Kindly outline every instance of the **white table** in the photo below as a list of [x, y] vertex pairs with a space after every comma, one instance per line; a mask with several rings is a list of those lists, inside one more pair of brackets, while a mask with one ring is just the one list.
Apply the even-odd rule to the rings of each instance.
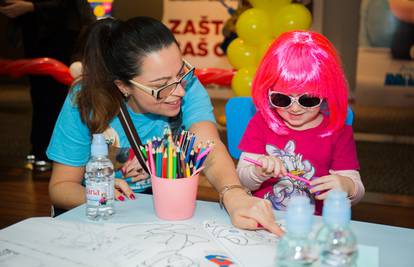
[[[354, 221], [352, 221], [352, 227], [357, 237], [359, 244], [377, 247], [379, 248], [379, 266], [389, 267], [387, 266], [410, 267], [414, 266], [414, 230], [412, 229]], [[116, 215], [111, 220], [111, 222], [118, 223], [132, 223], [162, 221], [154, 214], [152, 195], [136, 194], [137, 199], [133, 201], [116, 202]], [[230, 223], [229, 218], [225, 211], [220, 209], [218, 203], [202, 201], [197, 201], [195, 215], [190, 220], [182, 221], [186, 223], [200, 223], [206, 220], [214, 219], [223, 223]], [[85, 206], [80, 206], [58, 217], [60, 220], [71, 220], [75, 221], [88, 222], [88, 220], [85, 216]], [[284, 212], [276, 212], [275, 215], [279, 220], [284, 217]], [[316, 221], [320, 224], [321, 218], [317, 216]]]

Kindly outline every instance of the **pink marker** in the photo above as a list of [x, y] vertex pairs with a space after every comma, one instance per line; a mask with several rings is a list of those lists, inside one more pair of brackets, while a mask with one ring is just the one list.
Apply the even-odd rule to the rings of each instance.
[[[301, 181], [308, 185], [310, 185], [310, 181], [301, 177], [294, 175], [290, 173], [287, 173], [287, 177], [288, 176], [296, 180]], [[248, 162], [252, 163], [260, 167], [262, 167], [262, 163], [258, 161], [248, 157], [245, 157], [244, 160]]]

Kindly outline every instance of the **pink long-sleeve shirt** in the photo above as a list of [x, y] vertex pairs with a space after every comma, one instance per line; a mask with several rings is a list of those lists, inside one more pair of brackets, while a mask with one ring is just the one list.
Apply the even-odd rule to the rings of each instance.
[[[345, 126], [340, 130], [329, 136], [321, 137], [328, 124], [328, 120], [326, 116], [321, 124], [314, 128], [300, 131], [291, 130], [288, 135], [278, 135], [269, 128], [259, 112], [254, 115], [249, 124], [239, 145], [239, 149], [245, 152], [258, 155], [259, 156], [264, 154], [279, 157], [284, 164], [288, 172], [302, 177], [309, 180], [319, 177], [335, 173], [349, 177], [353, 182], [355, 186], [355, 191], [349, 196], [352, 202], [354, 203], [360, 200], [364, 194], [364, 187], [361, 181], [358, 170], [359, 168], [356, 151], [356, 147], [351, 126]], [[249, 165], [240, 161], [238, 168], [239, 175], [243, 184], [253, 190], [253, 194], [256, 196], [269, 199], [275, 208], [283, 209], [284, 205], [280, 203], [280, 195], [288, 191], [286, 181], [276, 178], [264, 179], [253, 174], [253, 168], [249, 168]], [[323, 202], [318, 200], [315, 202], [315, 214], [321, 214]]]

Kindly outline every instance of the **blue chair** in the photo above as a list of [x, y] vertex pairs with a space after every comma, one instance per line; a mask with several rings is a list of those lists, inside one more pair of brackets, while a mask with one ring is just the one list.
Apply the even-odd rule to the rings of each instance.
[[[256, 112], [256, 109], [254, 105], [251, 97], [234, 97], [229, 99], [225, 106], [227, 137], [228, 147], [230, 154], [234, 159], [238, 159], [240, 157], [241, 151], [237, 148], [244, 133], [249, 121]], [[353, 123], [354, 116], [353, 112], [349, 106], [348, 109], [345, 125], [352, 125]]]

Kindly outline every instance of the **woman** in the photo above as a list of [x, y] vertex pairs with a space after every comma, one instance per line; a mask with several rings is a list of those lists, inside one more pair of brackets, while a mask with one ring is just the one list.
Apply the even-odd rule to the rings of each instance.
[[[193, 75], [193, 69], [182, 57], [177, 42], [169, 29], [159, 21], [146, 17], [137, 17], [124, 22], [111, 19], [99, 20], [90, 27], [85, 43], [83, 54], [83, 72], [79, 87], [75, 86], [65, 103], [57, 122], [51, 142], [48, 149], [48, 157], [54, 161], [52, 176], [49, 187], [51, 200], [55, 207], [69, 209], [84, 203], [85, 199], [84, 188], [81, 183], [90, 154], [91, 134], [104, 132], [106, 139], [111, 143], [110, 154], [116, 155], [117, 161], [125, 162], [125, 152], [129, 151], [130, 146], [117, 116], [119, 112], [121, 103], [126, 103], [134, 125], [143, 143], [154, 136], [161, 136], [165, 127], [177, 121], [197, 137], [197, 142], [212, 140], [216, 144], [204, 164], [204, 172], [212, 184], [221, 194], [223, 202], [235, 226], [247, 229], [256, 229], [261, 225], [270, 231], [280, 235], [281, 231], [274, 221], [271, 205], [268, 201], [250, 197], [241, 186], [232, 161], [219, 137], [215, 124], [211, 103], [205, 90]], [[131, 189], [123, 179], [116, 179], [116, 199], [135, 198]], [[129, 166], [124, 169], [130, 177], [140, 181], [148, 176], [138, 171], [139, 164], [135, 160], [126, 162]], [[146, 191], [144, 183], [142, 189]], [[133, 161], [135, 166], [131, 168]]]

